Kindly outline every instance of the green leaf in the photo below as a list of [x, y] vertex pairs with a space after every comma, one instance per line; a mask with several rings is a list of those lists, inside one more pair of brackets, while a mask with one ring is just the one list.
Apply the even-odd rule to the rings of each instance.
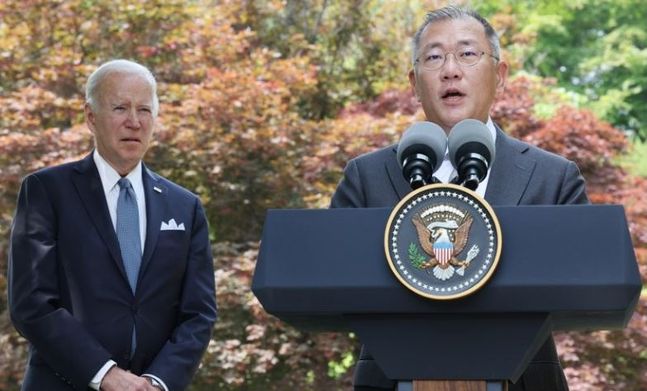
[[408, 255], [412, 265], [417, 268], [421, 268], [422, 264], [425, 262], [426, 258], [420, 251], [418, 247], [415, 243], [411, 242], [409, 246], [408, 251]]

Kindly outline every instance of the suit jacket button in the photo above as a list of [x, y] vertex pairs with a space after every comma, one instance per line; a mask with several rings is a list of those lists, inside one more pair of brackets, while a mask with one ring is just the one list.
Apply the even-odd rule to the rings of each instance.
[[131, 310], [133, 314], [137, 314], [138, 310], [138, 305], [136, 304], [132, 304], [131, 306]]

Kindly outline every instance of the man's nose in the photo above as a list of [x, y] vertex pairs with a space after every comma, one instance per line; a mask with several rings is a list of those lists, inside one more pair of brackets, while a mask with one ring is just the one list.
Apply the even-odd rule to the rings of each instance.
[[130, 128], [132, 128], [137, 129], [141, 127], [141, 121], [139, 117], [139, 115], [136, 109], [130, 109], [128, 113], [127, 121], [126, 125]]
[[445, 59], [443, 66], [441, 68], [441, 75], [443, 79], [456, 79], [462, 77], [462, 69], [460, 65], [457, 60], [455, 53], [447, 53]]

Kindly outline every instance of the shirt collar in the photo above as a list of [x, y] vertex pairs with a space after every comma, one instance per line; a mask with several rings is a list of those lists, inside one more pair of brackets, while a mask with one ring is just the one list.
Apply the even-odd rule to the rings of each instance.
[[497, 134], [496, 129], [492, 120], [488, 115], [488, 119], [486, 123], [486, 126], [489, 130], [492, 136], [493, 143], [496, 144]]
[[[117, 171], [102, 157], [96, 149], [93, 151], [93, 159], [99, 173], [103, 189], [106, 194], [112, 190], [117, 184], [121, 177]], [[143, 186], [142, 177], [142, 164], [140, 160], [133, 170], [129, 172], [126, 176], [129, 180], [134, 188]]]

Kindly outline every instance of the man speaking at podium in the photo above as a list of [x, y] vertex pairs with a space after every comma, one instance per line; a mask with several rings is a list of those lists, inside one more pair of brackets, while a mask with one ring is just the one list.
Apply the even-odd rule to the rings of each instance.
[[216, 314], [213, 265], [206, 218], [197, 196], [150, 171], [141, 161], [151, 140], [159, 105], [155, 79], [148, 69], [132, 61], [114, 60], [102, 65], [89, 78], [86, 89], [85, 122], [93, 134], [96, 148], [82, 160], [41, 170], [23, 179], [12, 229], [9, 262], [9, 303], [12, 320], [16, 328], [30, 343], [30, 355], [22, 387], [23, 391], [110, 390], [180, 391], [186, 388], [209, 341]]
[[[447, 134], [462, 119], [475, 119], [485, 123], [495, 142], [496, 156], [485, 177], [475, 191], [493, 205], [567, 204], [588, 203], [584, 181], [575, 163], [510, 137], [491, 121], [489, 113], [497, 92], [502, 92], [507, 78], [508, 66], [501, 58], [498, 36], [490, 24], [473, 10], [449, 6], [429, 13], [413, 39], [413, 67], [408, 76], [413, 91], [421, 104], [427, 120], [439, 125]], [[394, 207], [411, 189], [401, 170], [396, 154], [397, 146], [391, 146], [357, 157], [347, 164], [343, 177], [332, 198], [331, 208]], [[509, 386], [509, 391], [558, 391], [569, 389], [558, 358], [553, 338], [549, 337], [517, 382]], [[362, 349], [355, 371], [354, 386], [356, 391], [393, 390], [397, 382], [387, 378], [366, 350]], [[447, 153], [433, 175], [440, 182], [447, 183], [457, 175]]]

